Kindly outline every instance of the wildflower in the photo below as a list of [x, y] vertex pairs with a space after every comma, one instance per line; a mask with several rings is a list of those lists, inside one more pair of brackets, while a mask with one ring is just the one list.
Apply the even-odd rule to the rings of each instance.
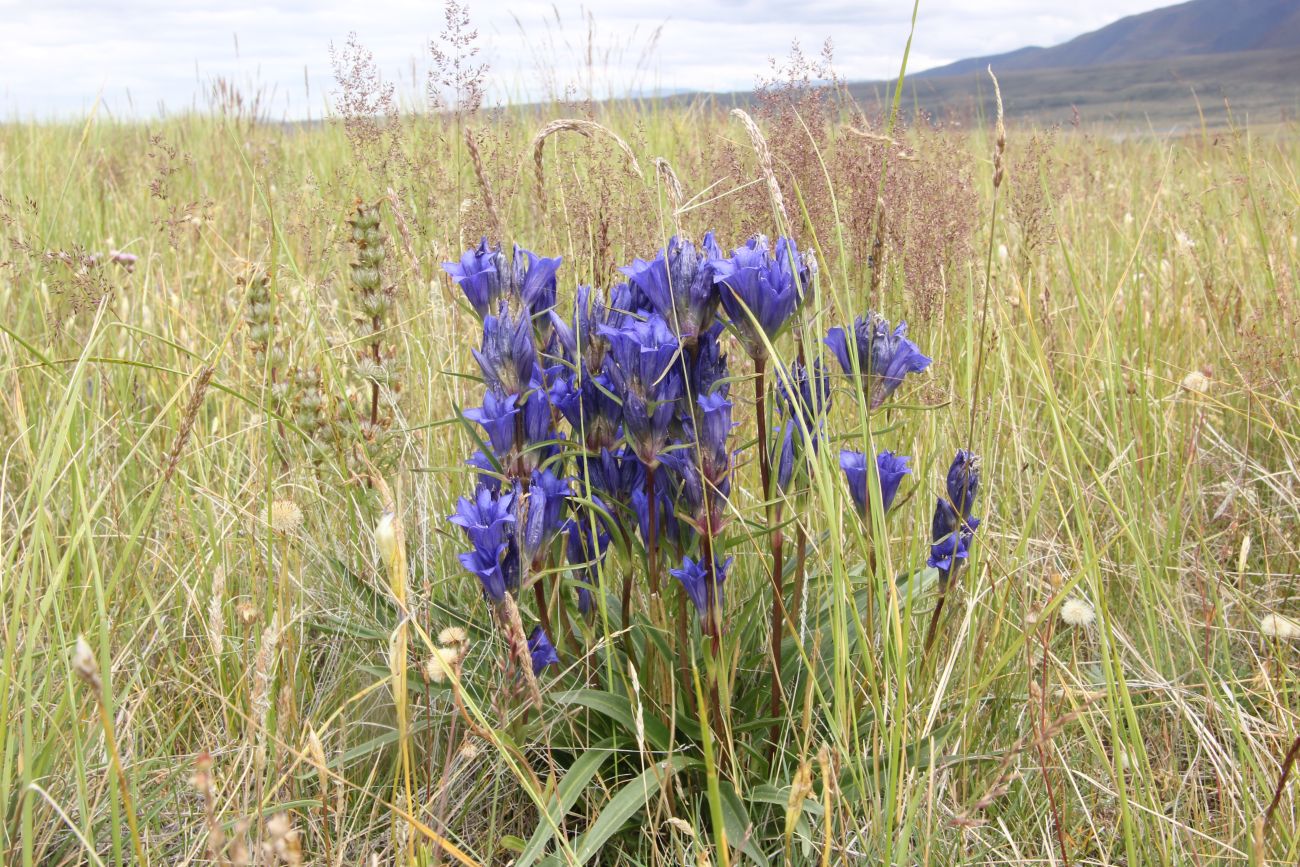
[[237, 619], [241, 625], [246, 628], [250, 627], [255, 624], [260, 615], [259, 609], [249, 601], [245, 600], [237, 604], [235, 610]]
[[946, 582], [947, 577], [958, 561], [967, 558], [974, 531], [979, 525], [979, 519], [973, 517], [962, 520], [950, 504], [942, 498], [938, 498], [932, 524], [932, 544], [928, 564], [941, 572], [941, 583]]
[[1300, 640], [1300, 622], [1278, 614], [1269, 614], [1260, 620], [1259, 631], [1264, 635], [1282, 641], [1293, 641]]
[[489, 247], [487, 238], [483, 237], [478, 247], [465, 252], [457, 263], [443, 263], [442, 267], [460, 287], [471, 305], [480, 318], [484, 318], [495, 308], [501, 292], [501, 272], [502, 258], [499, 246], [494, 248]]
[[978, 492], [980, 477], [978, 457], [967, 450], [958, 450], [947, 474], [946, 487], [950, 503], [965, 517], [970, 518], [971, 507]]
[[535, 561], [559, 532], [564, 508], [571, 491], [568, 478], [558, 478], [550, 469], [533, 471], [527, 492], [516, 500], [523, 514], [518, 523], [522, 527], [524, 552], [531, 561]]
[[[882, 512], [888, 512], [895, 498], [903, 477], [912, 472], [908, 466], [909, 457], [896, 455], [888, 450], [883, 450], [877, 455], [876, 462]], [[868, 515], [869, 503], [867, 493], [868, 471], [865, 455], [860, 451], [842, 450], [840, 456], [840, 465], [847, 479], [850, 492], [859, 514]]]
[[623, 403], [624, 433], [638, 456], [647, 467], [658, 466], [660, 454], [667, 443], [669, 427], [674, 415], [674, 403], [681, 393], [683, 383], [680, 367], [674, 362], [679, 352], [679, 344], [661, 315], [654, 314], [644, 321], [635, 321], [619, 329], [604, 327], [602, 331], [610, 340], [610, 379]]
[[814, 455], [817, 451], [830, 403], [830, 380], [819, 358], [815, 363], [810, 374], [808, 366], [802, 360], [796, 360], [789, 368], [785, 377], [777, 377], [778, 410], [787, 417], [783, 433], [778, 439], [776, 461], [778, 488], [782, 491], [787, 490], [793, 478], [796, 456], [805, 457], [805, 445]]
[[774, 449], [775, 457], [771, 464], [776, 466], [776, 484], [777, 490], [784, 491], [789, 489], [790, 482], [794, 481], [794, 442], [798, 438], [793, 421], [787, 421], [782, 433], [777, 437]]
[[516, 403], [516, 395], [499, 393], [496, 389], [488, 388], [481, 408], [466, 410], [463, 414], [466, 419], [480, 425], [487, 435], [489, 444], [495, 456], [502, 458], [513, 449], [516, 429], [516, 418], [519, 413]]
[[481, 350], [471, 350], [489, 386], [507, 394], [520, 394], [530, 380], [536, 361], [532, 330], [527, 316], [510, 314], [503, 302], [499, 307], [497, 315], [489, 315], [484, 318]]
[[562, 370], [555, 379], [548, 393], [550, 402], [582, 437], [583, 444], [591, 451], [612, 448], [616, 443], [622, 418], [622, 406], [613, 391], [613, 386], [608, 375], [603, 372], [593, 374], [583, 368], [576, 370]]
[[273, 531], [279, 534], [286, 535], [291, 533], [299, 527], [303, 520], [303, 514], [301, 509], [293, 500], [274, 500], [271, 507], [270, 522]]
[[1095, 612], [1092, 606], [1086, 600], [1076, 597], [1071, 597], [1062, 604], [1060, 611], [1060, 616], [1063, 622], [1069, 626], [1081, 628], [1086, 627], [1093, 623], [1095, 619]]
[[607, 305], [603, 293], [581, 284], [576, 291], [572, 320], [567, 322], [553, 309], [549, 315], [558, 342], [565, 353], [565, 358], [575, 367], [582, 363], [590, 373], [597, 373], [603, 368], [608, 348], [608, 340], [600, 332], [601, 327], [619, 327], [622, 323], [622, 314]]
[[682, 568], [670, 570], [670, 574], [680, 582], [704, 623], [708, 622], [709, 612], [715, 609], [721, 600], [721, 596], [727, 573], [734, 558], [728, 558], [720, 563], [716, 558], [712, 577], [703, 560], [697, 562], [688, 556], [683, 558]]
[[133, 273], [136, 265], [138, 261], [138, 257], [134, 254], [124, 252], [112, 249], [108, 255], [109, 261], [122, 267], [129, 273]]
[[[663, 537], [673, 542], [680, 539], [679, 529], [671, 493], [663, 488], [667, 486], [660, 486], [655, 495], [656, 543]], [[650, 507], [648, 498], [644, 489], [639, 488], [631, 492], [630, 506], [636, 517], [643, 542], [648, 546], [651, 540], [650, 527]]]
[[[520, 298], [532, 316], [540, 316], [549, 312], [555, 307], [557, 294], [557, 281], [556, 274], [562, 261], [560, 257], [551, 258], [539, 256], [528, 250], [522, 248], [515, 244], [513, 252], [513, 266], [510, 278], [510, 292]], [[549, 315], [542, 320], [549, 324]]]
[[514, 524], [513, 503], [514, 492], [508, 491], [498, 496], [481, 485], [473, 501], [462, 496], [458, 501], [456, 512], [447, 519], [463, 529], [473, 549], [458, 556], [461, 564], [479, 579], [485, 595], [494, 602], [503, 601], [506, 591], [513, 583], [511, 569], [517, 570], [517, 563], [509, 563], [511, 543], [506, 531], [506, 524]]
[[726, 356], [722, 353], [719, 338], [723, 329], [722, 322], [718, 322], [701, 333], [696, 343], [693, 357], [687, 368], [691, 394], [697, 396], [707, 395], [716, 391], [727, 397], [730, 389], [729, 374]]
[[932, 523], [932, 542], [928, 565], [939, 570], [941, 589], [946, 588], [951, 572], [957, 567], [959, 561], [968, 558], [970, 544], [980, 521], [971, 515], [971, 507], [978, 491], [979, 475], [979, 458], [966, 450], [958, 450], [947, 474], [946, 487], [947, 499], [938, 497]]
[[723, 257], [711, 231], [706, 234], [698, 251], [691, 242], [674, 236], [652, 261], [634, 260], [633, 265], [619, 269], [649, 301], [652, 309], [668, 322], [684, 347], [691, 348], [714, 321], [719, 302], [719, 293], [714, 281], [712, 261]]
[[534, 676], [538, 676], [547, 666], [559, 664], [558, 654], [540, 625], [535, 625], [529, 635], [527, 641]]
[[633, 491], [642, 488], [644, 470], [635, 454], [629, 447], [624, 446], [612, 449], [602, 448], [599, 453], [577, 460], [577, 469], [586, 489], [603, 496], [614, 503], [626, 506]]
[[732, 420], [733, 403], [719, 392], [700, 395], [696, 400], [699, 410], [698, 442], [704, 471], [710, 481], [716, 482], [724, 475], [729, 467], [728, 439], [735, 425]]
[[566, 555], [569, 564], [577, 570], [580, 585], [577, 590], [580, 613], [586, 614], [591, 609], [591, 592], [586, 586], [597, 586], [601, 563], [608, 552], [611, 539], [610, 534], [597, 524], [594, 536], [592, 530], [592, 522], [588, 520], [570, 518], [566, 523]]
[[825, 342], [836, 357], [845, 373], [860, 376], [861, 387], [869, 400], [869, 406], [874, 409], [882, 405], [901, 384], [906, 374], [922, 372], [931, 364], [931, 359], [921, 353], [916, 344], [906, 338], [907, 326], [903, 321], [890, 333], [888, 320], [869, 310], [868, 315], [856, 319], [851, 337], [843, 328], [837, 327], [830, 330]]
[[767, 239], [761, 237], [750, 240], [745, 247], [736, 249], [731, 257], [714, 262], [715, 281], [721, 285], [721, 304], [751, 358], [767, 358], [767, 347], [778, 335], [802, 301], [810, 280], [810, 271], [800, 256], [795, 241], [787, 238], [778, 239], [773, 256], [769, 256]]

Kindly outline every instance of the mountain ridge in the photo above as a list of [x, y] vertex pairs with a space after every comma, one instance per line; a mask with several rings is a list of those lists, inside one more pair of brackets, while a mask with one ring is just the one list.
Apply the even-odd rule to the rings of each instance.
[[1101, 67], [1115, 63], [1163, 60], [1182, 57], [1280, 50], [1300, 50], [1300, 0], [1190, 0], [1182, 3], [1128, 16], [1054, 46], [1028, 46], [1005, 53], [964, 59], [907, 76], [918, 79], [949, 77], [981, 72], [990, 65], [997, 71]]

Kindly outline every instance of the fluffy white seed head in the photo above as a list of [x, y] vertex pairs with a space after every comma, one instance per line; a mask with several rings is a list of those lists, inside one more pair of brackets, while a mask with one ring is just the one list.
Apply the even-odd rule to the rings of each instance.
[[1262, 618], [1259, 625], [1259, 631], [1265, 636], [1283, 641], [1293, 641], [1300, 640], [1300, 622], [1278, 614], [1270, 614]]
[[1060, 610], [1060, 615], [1063, 622], [1069, 626], [1082, 628], [1091, 625], [1095, 619], [1095, 611], [1091, 604], [1085, 600], [1077, 597], [1072, 597], [1064, 602]]
[[296, 531], [303, 521], [303, 514], [301, 508], [292, 500], [283, 499], [272, 502], [270, 520], [273, 531], [279, 534], [286, 535]]

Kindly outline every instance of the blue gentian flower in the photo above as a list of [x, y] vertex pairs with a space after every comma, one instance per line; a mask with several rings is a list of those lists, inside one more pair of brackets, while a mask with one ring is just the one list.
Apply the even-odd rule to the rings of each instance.
[[510, 314], [507, 303], [503, 300], [496, 315], [487, 315], [484, 320], [481, 350], [471, 350], [489, 386], [505, 394], [520, 394], [527, 386], [537, 362], [532, 329], [527, 316]]
[[978, 492], [980, 480], [979, 460], [970, 450], [958, 450], [947, 474], [946, 487], [950, 503], [965, 517], [970, 518], [971, 509]]
[[578, 474], [587, 489], [618, 505], [627, 506], [633, 491], [642, 489], [645, 470], [634, 452], [627, 445], [612, 449], [601, 449], [599, 453], [591, 454], [576, 459]]
[[[592, 521], [581, 517], [568, 519], [565, 523], [567, 560], [570, 566], [574, 567], [581, 582], [592, 587], [598, 584], [601, 563], [608, 552], [611, 540], [610, 534], [602, 528], [603, 521], [597, 518], [594, 539], [592, 531]], [[578, 586], [578, 603], [580, 612], [586, 614], [591, 608], [591, 591], [585, 587]]]
[[771, 462], [771, 466], [775, 466], [778, 490], [785, 493], [793, 480], [795, 464], [795, 442], [803, 437], [796, 430], [796, 423], [791, 419], [785, 423], [783, 430], [774, 444], [774, 458]]
[[818, 450], [831, 400], [830, 380], [819, 358], [814, 364], [810, 375], [809, 366], [797, 359], [777, 380], [777, 410], [787, 418], [783, 431], [774, 445], [775, 456], [771, 464], [777, 468], [778, 490], [787, 491], [793, 479], [795, 468], [806, 461], [805, 446], [814, 454]]
[[670, 570], [670, 574], [679, 581], [697, 610], [702, 622], [707, 623], [711, 602], [715, 606], [721, 603], [724, 583], [733, 558], [728, 558], [724, 561], [715, 560], [716, 585], [711, 579], [706, 565], [702, 560], [697, 562], [688, 556], [683, 558], [682, 568]]
[[476, 486], [488, 489], [494, 496], [499, 492], [501, 482], [499, 467], [493, 463], [492, 459], [481, 449], [477, 449], [465, 462], [469, 466], [477, 469]]
[[463, 528], [473, 549], [458, 556], [462, 565], [479, 579], [486, 596], [495, 602], [503, 601], [507, 588], [512, 584], [504, 563], [511, 546], [507, 526], [514, 523], [513, 504], [514, 492], [497, 495], [485, 487], [480, 487], [473, 500], [463, 497], [458, 500], [456, 511], [448, 518], [449, 522]]
[[707, 395], [716, 391], [726, 397], [730, 388], [729, 373], [726, 356], [722, 353], [719, 338], [723, 330], [723, 323], [715, 322], [712, 326], [700, 333], [689, 366], [690, 393], [695, 396]]
[[667, 439], [674, 412], [674, 403], [681, 394], [683, 383], [680, 365], [676, 363], [680, 346], [662, 316], [654, 314], [644, 321], [634, 321], [620, 328], [603, 327], [600, 331], [610, 339], [610, 364], [607, 369], [615, 391], [622, 400], [624, 433], [640, 459], [649, 467], [656, 466]]
[[496, 389], [488, 388], [485, 393], [482, 407], [465, 410], [463, 414], [466, 419], [482, 426], [487, 435], [489, 444], [494, 455], [499, 459], [507, 455], [515, 446], [516, 419], [519, 413], [516, 403], [516, 395], [499, 393]]
[[[665, 485], [660, 485], [655, 494], [657, 545], [665, 541], [676, 544], [680, 539], [680, 532], [674, 508], [674, 498]], [[650, 513], [647, 496], [643, 488], [632, 491], [629, 499], [631, 508], [636, 517], [643, 544], [649, 547], [650, 533], [649, 521]]]
[[[904, 476], [912, 472], [908, 466], [909, 457], [896, 455], [888, 450], [882, 450], [876, 457], [876, 468], [880, 486], [879, 492], [882, 512], [887, 513], [891, 507]], [[867, 492], [868, 472], [865, 455], [861, 451], [843, 450], [840, 455], [840, 465], [847, 479], [850, 492], [859, 513], [865, 515], [869, 504]]]
[[689, 240], [672, 237], [666, 249], [661, 249], [653, 260], [648, 262], [638, 258], [632, 265], [619, 269], [648, 300], [653, 310], [665, 319], [687, 349], [692, 347], [700, 336], [713, 322], [719, 302], [719, 294], [713, 280], [712, 261], [722, 257], [711, 231], [703, 239], [700, 252]]
[[974, 532], [980, 524], [979, 519], [974, 517], [960, 518], [954, 508], [944, 498], [937, 498], [935, 511], [932, 522], [932, 544], [928, 564], [941, 572], [941, 583], [946, 583], [950, 570], [954, 568], [956, 562], [967, 558]]
[[697, 433], [703, 472], [709, 480], [715, 482], [725, 474], [730, 467], [728, 441], [734, 426], [732, 419], [733, 404], [719, 391], [697, 396], [699, 423]]
[[[889, 321], [870, 310], [866, 317], [856, 318], [851, 338], [841, 327], [831, 328], [825, 341], [847, 375], [860, 375], [862, 388], [873, 410], [882, 405], [902, 383], [906, 374], [922, 372], [931, 364], [931, 359], [923, 354], [913, 342], [906, 338], [907, 326], [903, 321], [891, 333]], [[850, 338], [856, 351], [856, 360], [850, 347]]]
[[462, 254], [460, 261], [443, 263], [442, 267], [460, 287], [471, 305], [481, 319], [495, 309], [502, 290], [501, 273], [503, 259], [499, 247], [491, 248], [485, 236], [478, 247]]
[[971, 515], [971, 508], [978, 492], [979, 480], [978, 457], [966, 450], [958, 450], [947, 474], [946, 484], [948, 499], [938, 497], [932, 523], [932, 543], [928, 564], [940, 571], [940, 588], [946, 587], [951, 573], [961, 560], [968, 558], [970, 544], [980, 521]]
[[[510, 290], [522, 300], [532, 316], [536, 317], [548, 313], [556, 306], [557, 282], [556, 274], [562, 261], [560, 257], [550, 258], [539, 256], [515, 244], [514, 248]], [[549, 315], [546, 320], [549, 324]]]
[[540, 625], [536, 625], [531, 631], [527, 639], [534, 676], [539, 676], [546, 667], [559, 664], [558, 654]]
[[758, 359], [767, 357], [767, 344], [773, 342], [799, 305], [807, 289], [810, 272], [801, 257], [793, 239], [779, 238], [773, 255], [769, 255], [766, 238], [750, 239], [746, 246], [735, 250], [730, 258], [718, 260], [714, 265], [715, 279], [720, 285], [721, 304], [751, 358]]
[[776, 383], [779, 410], [790, 419], [799, 419], [815, 441], [824, 420], [829, 411], [831, 402], [831, 383], [821, 359], [817, 359], [812, 366], [811, 375], [808, 365], [798, 359], [790, 365], [785, 376], [778, 376]]
[[561, 528], [567, 499], [572, 494], [569, 479], [556, 476], [550, 469], [532, 471], [530, 486], [517, 501], [521, 511], [526, 513], [521, 520], [524, 552], [531, 562], [536, 562], [540, 554], [544, 552]]
[[617, 441], [622, 418], [622, 405], [615, 395], [608, 375], [603, 372], [592, 374], [584, 366], [573, 370], [565, 369], [556, 377], [549, 391], [550, 401], [581, 436], [583, 444], [592, 452], [612, 448]]
[[602, 327], [617, 327], [623, 324], [624, 316], [606, 304], [603, 293], [581, 284], [576, 291], [573, 315], [571, 321], [565, 321], [555, 310], [551, 311], [550, 316], [560, 345], [563, 349], [565, 358], [575, 369], [582, 363], [588, 372], [596, 374], [603, 370], [608, 350], [608, 339], [599, 332]]

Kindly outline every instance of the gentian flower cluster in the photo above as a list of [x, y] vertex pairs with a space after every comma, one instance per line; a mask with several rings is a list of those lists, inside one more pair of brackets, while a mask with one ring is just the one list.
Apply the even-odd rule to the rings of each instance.
[[[510, 261], [486, 240], [445, 267], [482, 323], [482, 340], [473, 351], [484, 385], [481, 403], [462, 413], [481, 433], [482, 448], [467, 461], [477, 472], [477, 490], [460, 500], [450, 522], [461, 528], [470, 547], [459, 559], [494, 604], [509, 603], [524, 587], [537, 587], [537, 626], [527, 633], [526, 648], [535, 675], [560, 661], [552, 636], [563, 648], [568, 630], [547, 632], [555, 599], [541, 592], [541, 581], [564, 556], [582, 616], [610, 610], [603, 602], [618, 590], [601, 584], [612, 557], [646, 559], [652, 597], [659, 592], [660, 561], [681, 588], [678, 605], [695, 608], [703, 632], [717, 640], [723, 622], [723, 588], [733, 564], [722, 537], [732, 517], [732, 476], [736, 461], [731, 374], [722, 341], [730, 330], [754, 362], [758, 411], [765, 413], [767, 362], [775, 361], [774, 436], [766, 441], [766, 417], [760, 418], [760, 463], [771, 494], [794, 491], [826, 439], [832, 394], [831, 377], [821, 357], [805, 359], [801, 336], [798, 361], [788, 364], [772, 356], [771, 348], [798, 320], [801, 306], [811, 294], [815, 271], [790, 238], [755, 238], [726, 255], [710, 232], [698, 245], [676, 236], [653, 255], [619, 270], [627, 280], [605, 289], [579, 286], [563, 310], [556, 306], [559, 261], [515, 247]], [[910, 373], [922, 372], [931, 362], [899, 327], [870, 311], [849, 329], [831, 328], [824, 344], [873, 409], [883, 405]], [[930, 562], [946, 577], [967, 551], [977, 520], [969, 514], [980, 481], [974, 458], [960, 451], [936, 510]], [[909, 458], [884, 450], [873, 457], [845, 449], [838, 458], [857, 512], [865, 518], [875, 502], [887, 514], [909, 469]], [[623, 562], [622, 627], [631, 626], [632, 568]], [[780, 526], [773, 532], [774, 576], [780, 575]], [[784, 620], [774, 615], [775, 644]]]
[[[475, 249], [445, 267], [482, 321], [482, 341], [473, 351], [486, 387], [481, 405], [464, 411], [464, 418], [482, 428], [487, 446], [467, 461], [480, 472], [474, 498], [462, 497], [449, 521], [463, 529], [472, 549], [460, 555], [462, 565], [479, 579], [484, 594], [497, 612], [518, 612], [507, 596], [518, 592], [526, 575], [545, 570], [552, 545], [564, 524], [572, 491], [571, 480], [563, 474], [564, 460], [549, 389], [557, 371], [542, 367], [542, 361], [554, 355], [558, 338], [550, 317], [555, 304], [559, 259], [544, 258], [516, 246], [511, 264], [485, 240]], [[553, 649], [540, 625], [527, 641], [537, 671], [540, 647]], [[503, 624], [508, 636], [522, 633], [522, 624]]]

